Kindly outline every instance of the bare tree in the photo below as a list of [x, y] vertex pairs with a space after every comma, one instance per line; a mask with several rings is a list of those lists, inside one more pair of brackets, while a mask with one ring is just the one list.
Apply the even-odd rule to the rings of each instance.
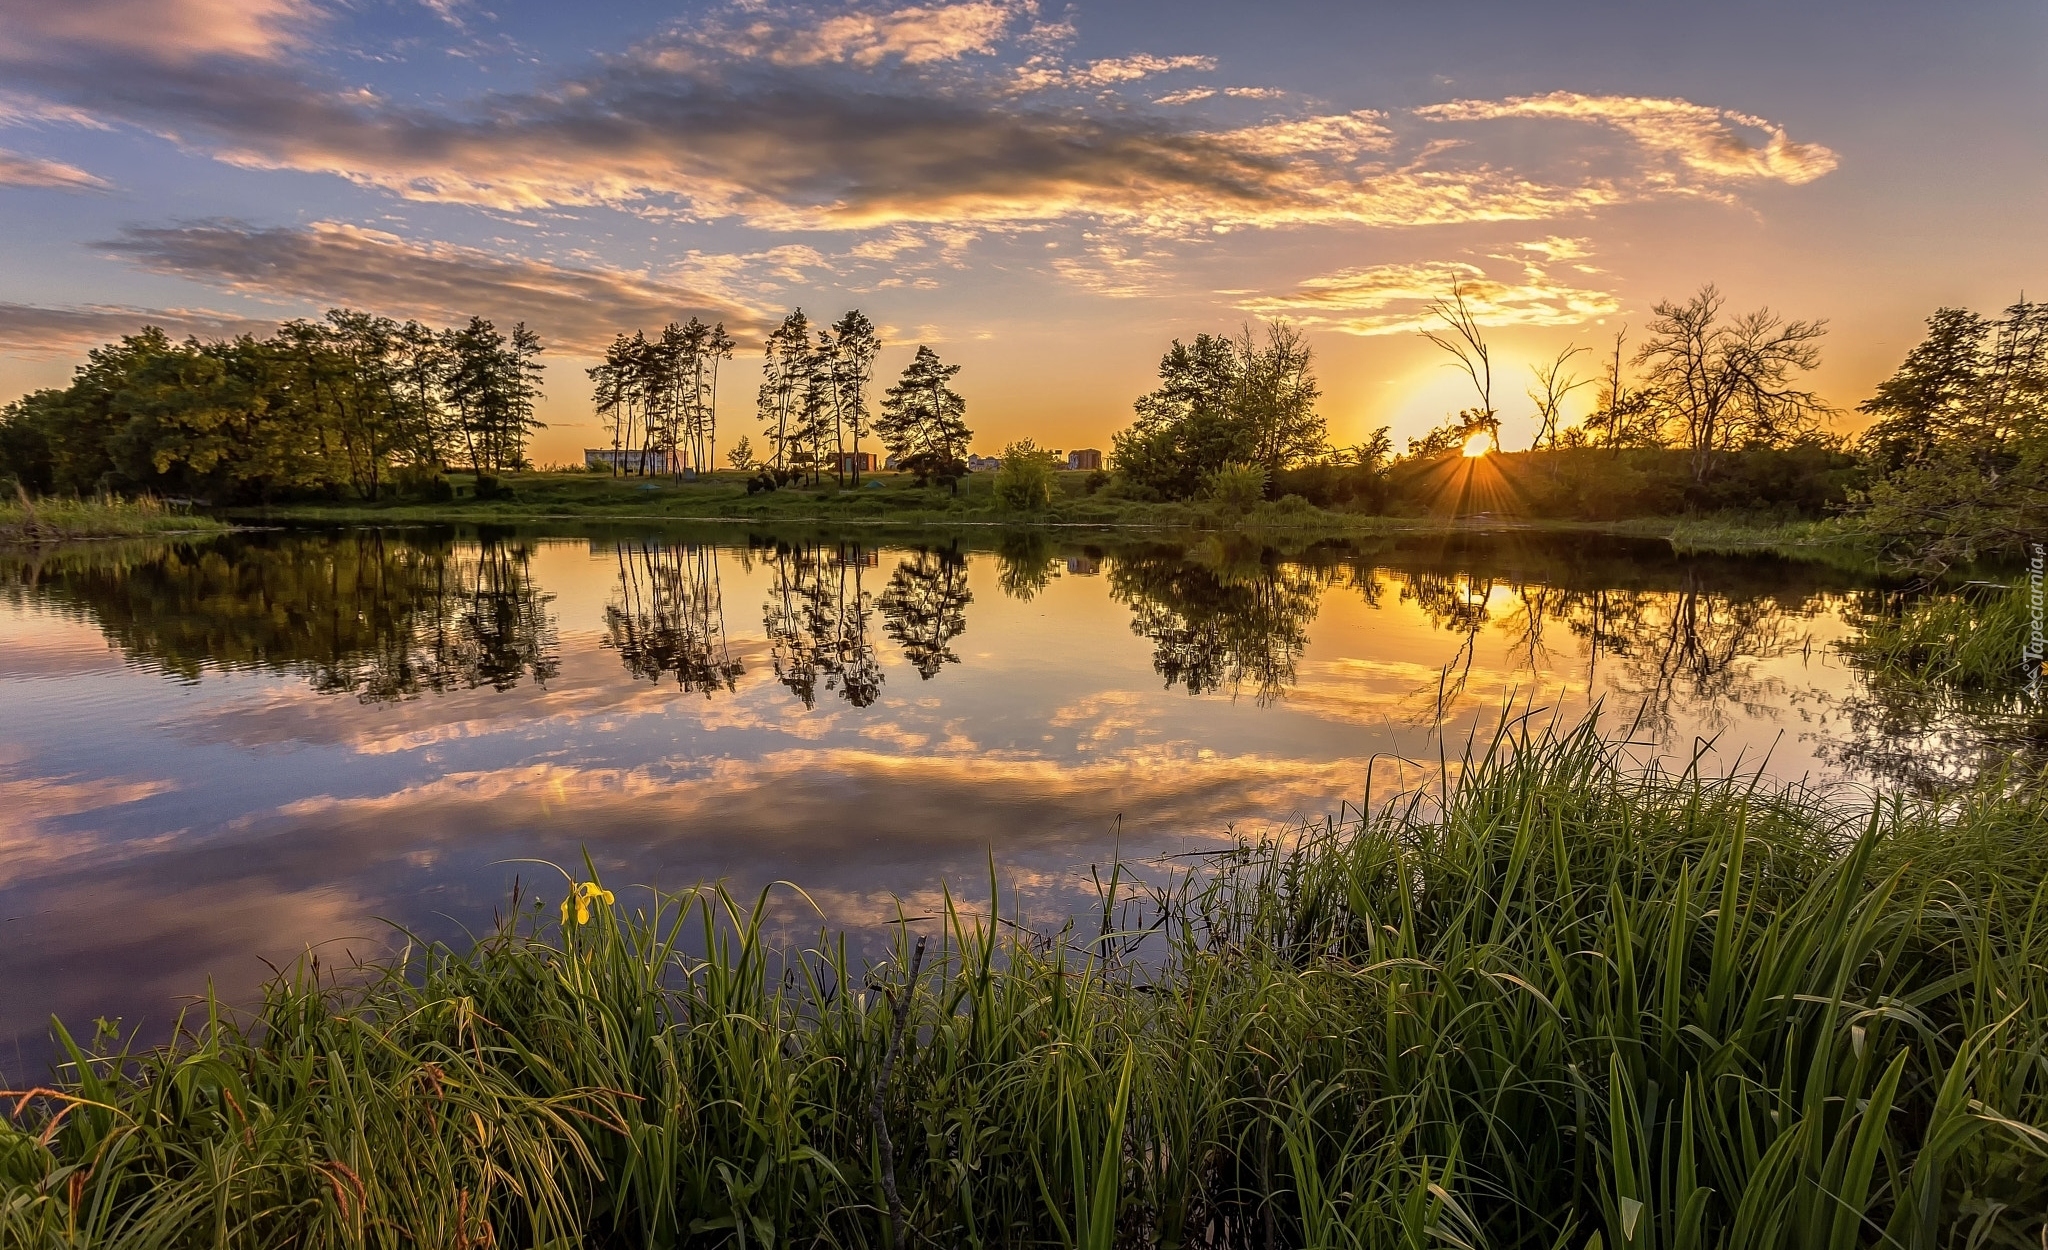
[[1588, 350], [1569, 343], [1554, 360], [1543, 366], [1530, 365], [1538, 387], [1527, 392], [1537, 406], [1540, 425], [1531, 449], [1557, 445], [1562, 404], [1572, 391], [1591, 384], [1591, 379], [1582, 379], [1565, 370], [1571, 358]]
[[1491, 398], [1490, 354], [1473, 311], [1466, 298], [1464, 280], [1454, 277], [1449, 295], [1432, 301], [1429, 312], [1444, 325], [1442, 330], [1422, 330], [1424, 337], [1450, 355], [1471, 380], [1480, 401], [1477, 424], [1483, 424], [1490, 432], [1494, 446], [1498, 449], [1498, 420]]
[[1722, 322], [1725, 297], [1709, 283], [1684, 304], [1657, 303], [1649, 337], [1634, 358], [1647, 367], [1645, 380], [1666, 423], [1683, 436], [1695, 482], [1705, 482], [1717, 454], [1755, 443], [1777, 444], [1811, 431], [1828, 408], [1815, 392], [1799, 389], [1792, 380], [1819, 365], [1818, 341], [1826, 334], [1824, 321], [1787, 321], [1765, 308]]

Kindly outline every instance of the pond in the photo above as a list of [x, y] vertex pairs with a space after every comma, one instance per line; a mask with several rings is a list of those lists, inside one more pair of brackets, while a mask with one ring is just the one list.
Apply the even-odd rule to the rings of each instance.
[[712, 525], [690, 530], [270, 532], [9, 558], [0, 622], [0, 1071], [41, 1067], [52, 1013], [80, 1028], [105, 1015], [157, 1037], [184, 997], [211, 985], [233, 1003], [310, 945], [332, 966], [389, 949], [397, 925], [438, 939], [489, 926], [517, 877], [547, 897], [587, 855], [609, 882], [680, 888], [723, 879], [744, 895], [778, 879], [799, 883], [819, 908], [780, 907], [785, 924], [866, 931], [943, 906], [942, 887], [985, 903], [993, 869], [1008, 907], [1054, 922], [1093, 898], [1091, 868], [1215, 847], [1420, 783], [1511, 709], [1573, 719], [1593, 705], [1644, 754], [1682, 760], [1703, 744], [1715, 766], [1827, 781], [1886, 780], [1928, 758], [1838, 646], [1880, 591], [1862, 574], [1772, 558], [1678, 558], [1666, 544], [1508, 533], [1275, 547], [1230, 537], [1171, 542], [1020, 534], [761, 533]]

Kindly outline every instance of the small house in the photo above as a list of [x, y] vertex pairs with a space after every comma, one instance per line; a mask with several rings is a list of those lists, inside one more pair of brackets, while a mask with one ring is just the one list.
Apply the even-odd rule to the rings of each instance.
[[1071, 471], [1098, 471], [1102, 469], [1102, 452], [1097, 449], [1081, 449], [1068, 452], [1067, 458], [1067, 468]]

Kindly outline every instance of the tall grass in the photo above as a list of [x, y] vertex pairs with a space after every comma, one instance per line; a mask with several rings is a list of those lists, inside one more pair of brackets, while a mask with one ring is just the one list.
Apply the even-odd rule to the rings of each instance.
[[928, 1246], [1687, 1247], [2030, 1246], [2048, 1236], [2048, 806], [2038, 795], [1988, 792], [1938, 806], [1893, 798], [1853, 811], [1803, 788], [1636, 769], [1590, 724], [1555, 731], [1514, 724], [1472, 750], [1437, 789], [1217, 857], [1197, 871], [1136, 891], [1112, 873], [1099, 922], [1041, 937], [954, 906], [892, 959], [856, 965], [841, 938], [779, 951], [763, 937], [768, 895], [747, 907], [721, 890], [567, 909], [528, 906], [466, 952], [426, 946], [346, 988], [308, 962], [279, 979], [246, 1024], [208, 1004], [174, 1048], [135, 1055], [74, 1043], [63, 1081], [19, 1100], [0, 1138], [0, 1243], [9, 1246]]
[[32, 499], [17, 488], [10, 499], [0, 494], [0, 542], [46, 542], [88, 538], [137, 537], [176, 532], [221, 532], [229, 528], [218, 520], [181, 509], [151, 497], [129, 499], [101, 496], [87, 499], [64, 497]]
[[2033, 627], [2029, 587], [2022, 584], [2013, 586], [1972, 585], [1958, 592], [1935, 594], [1869, 616], [1848, 648], [1853, 658], [1867, 666], [1965, 690], [2011, 690], [2025, 684], [2028, 675], [2025, 649]]

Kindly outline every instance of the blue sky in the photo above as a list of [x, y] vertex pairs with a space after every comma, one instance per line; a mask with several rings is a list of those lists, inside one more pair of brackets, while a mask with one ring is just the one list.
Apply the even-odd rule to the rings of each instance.
[[[883, 326], [895, 361], [926, 341], [957, 361], [981, 445], [1029, 433], [1054, 446], [1105, 445], [1171, 338], [1269, 316], [1298, 321], [1316, 343], [1334, 437], [1346, 442], [1385, 422], [1405, 438], [1468, 401], [1413, 331], [1426, 301], [1457, 276], [1473, 286], [1502, 364], [1495, 400], [1518, 436], [1525, 364], [1645, 321], [1650, 304], [1717, 281], [1735, 305], [1830, 319], [1823, 390], [1847, 409], [1895, 364], [1939, 304], [1994, 308], [2043, 287], [2048, 176], [2048, 8], [2037, 4], [1226, 4], [986, 0], [906, 5], [473, 4], [462, 0], [0, 0], [0, 392], [60, 382], [87, 347], [149, 320], [202, 336], [259, 328], [338, 303], [446, 323], [473, 312], [532, 324], [551, 345], [543, 461], [596, 438], [582, 368], [611, 334], [702, 314], [740, 333], [744, 368], [762, 325], [795, 304], [825, 316], [859, 305]], [[727, 428], [747, 428], [741, 387]]]

